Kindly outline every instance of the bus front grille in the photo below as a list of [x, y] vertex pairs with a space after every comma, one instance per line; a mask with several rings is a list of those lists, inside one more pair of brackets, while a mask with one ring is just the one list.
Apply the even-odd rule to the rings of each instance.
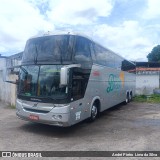
[[24, 106], [24, 110], [31, 112], [40, 113], [49, 113], [49, 111], [42, 110], [38, 110], [29, 108], [25, 108]]

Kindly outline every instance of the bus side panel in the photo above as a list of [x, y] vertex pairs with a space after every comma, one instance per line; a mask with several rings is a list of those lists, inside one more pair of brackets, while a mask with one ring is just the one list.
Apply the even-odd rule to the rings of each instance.
[[84, 96], [84, 98], [74, 101], [70, 103], [70, 114], [71, 112], [70, 123], [71, 125], [75, 124], [85, 119], [90, 117], [91, 109], [92, 102], [95, 97], [100, 97], [100, 101], [101, 105], [100, 111], [101, 111], [105, 110], [122, 102], [125, 101], [126, 96], [126, 92], [132, 90], [134, 96], [135, 90], [135, 75], [112, 68], [109, 68], [95, 64], [95, 65], [92, 66], [91, 72], [87, 86]]
[[122, 102], [125, 101], [126, 96], [126, 92], [132, 90], [134, 96], [135, 90], [135, 75], [130, 73], [124, 72], [123, 71], [112, 68], [108, 68], [103, 66], [97, 65], [96, 64], [92, 66], [92, 69], [89, 80], [85, 95], [85, 99], [87, 99], [87, 103], [91, 103], [92, 99], [97, 96], [99, 96], [101, 105], [100, 111], [102, 111], [113, 106]]
[[87, 118], [88, 118], [89, 114], [89, 109], [90, 107], [88, 103], [89, 97], [84, 96], [86, 97], [81, 99], [71, 102], [73, 103], [70, 103], [70, 124], [72, 125], [77, 123]]

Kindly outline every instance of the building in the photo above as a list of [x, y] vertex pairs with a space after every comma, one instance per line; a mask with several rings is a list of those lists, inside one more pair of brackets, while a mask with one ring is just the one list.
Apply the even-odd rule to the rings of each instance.
[[2, 72], [6, 65], [6, 56], [2, 56], [0, 53], [0, 72]]
[[[16, 81], [17, 77], [18, 79], [17, 75], [13, 74], [15, 73], [14, 67], [20, 65], [21, 63], [22, 56], [23, 52], [7, 57], [3, 56], [0, 55], [0, 100], [4, 101], [4, 102], [9, 104], [11, 105], [15, 105], [16, 93], [17, 86], [14, 84], [4, 82], [4, 79], [11, 81]], [[7, 69], [7, 72], [4, 71]]]
[[14, 68], [16, 66], [20, 66], [21, 64], [21, 63], [23, 52], [21, 52], [16, 54], [15, 54], [8, 57], [7, 56], [6, 63], [6, 67], [9, 68]]
[[136, 65], [136, 94], [139, 95], [149, 95], [154, 93], [154, 89], [160, 88], [160, 63], [152, 62], [137, 62]]

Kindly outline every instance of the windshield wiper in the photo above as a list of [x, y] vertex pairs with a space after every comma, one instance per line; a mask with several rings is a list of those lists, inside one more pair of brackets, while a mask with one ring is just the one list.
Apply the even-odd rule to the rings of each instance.
[[37, 64], [37, 60], [38, 54], [37, 46], [35, 44], [35, 49], [36, 53], [34, 59], [34, 64]]

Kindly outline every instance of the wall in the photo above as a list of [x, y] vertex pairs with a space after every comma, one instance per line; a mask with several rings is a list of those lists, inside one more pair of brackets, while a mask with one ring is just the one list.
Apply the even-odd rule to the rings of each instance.
[[137, 73], [136, 78], [136, 94], [140, 95], [141, 94], [148, 95], [153, 93], [153, 89], [158, 88], [159, 88], [159, 77], [158, 73], [157, 75], [138, 75]]
[[[6, 103], [13, 105], [15, 105], [16, 95], [16, 85], [14, 84], [8, 83], [3, 81], [3, 71], [6, 66], [6, 58], [0, 58], [0, 100]], [[17, 76], [12, 74], [8, 74], [10, 75], [6, 78], [13, 81], [15, 81], [17, 77]]]
[[0, 71], [1, 71], [5, 68], [6, 64], [6, 58], [0, 58]]
[[[14, 84], [8, 83], [3, 81], [3, 73], [4, 72], [0, 71], [0, 100], [1, 100], [9, 104], [14, 105], [15, 105], [16, 95], [16, 85]], [[9, 79], [15, 81], [16, 78], [15, 75], [9, 75]]]

